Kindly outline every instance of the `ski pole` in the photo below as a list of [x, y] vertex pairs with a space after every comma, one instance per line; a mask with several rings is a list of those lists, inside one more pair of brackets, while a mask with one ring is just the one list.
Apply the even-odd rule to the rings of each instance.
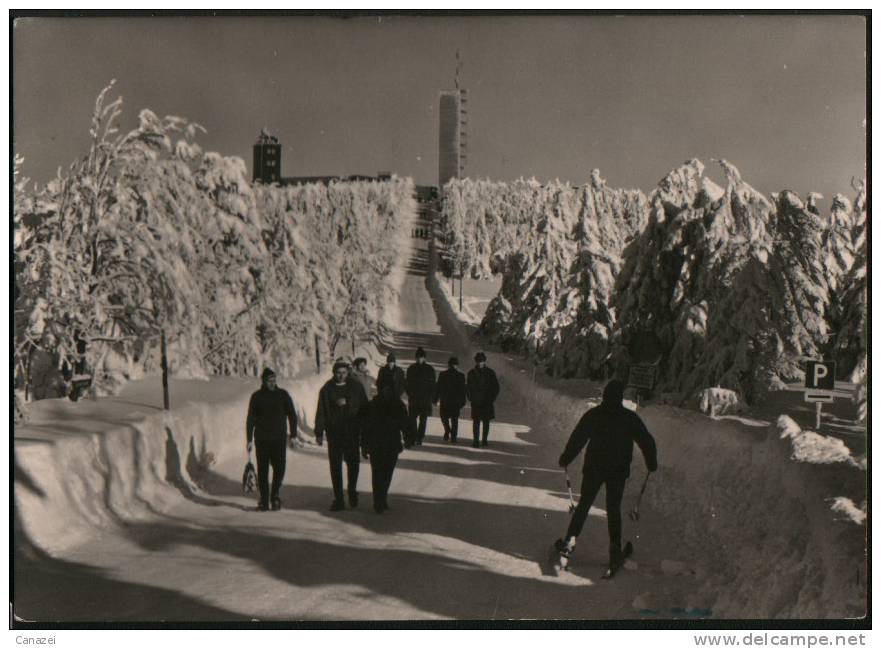
[[568, 472], [568, 470], [565, 466], [563, 469], [564, 471], [568, 493], [569, 501], [569, 512], [571, 513], [575, 510], [576, 506], [574, 501], [574, 497]]
[[636, 504], [634, 508], [629, 514], [630, 519], [638, 522], [639, 518], [639, 509], [642, 497], [645, 491], [651, 472], [647, 473], [638, 497]]

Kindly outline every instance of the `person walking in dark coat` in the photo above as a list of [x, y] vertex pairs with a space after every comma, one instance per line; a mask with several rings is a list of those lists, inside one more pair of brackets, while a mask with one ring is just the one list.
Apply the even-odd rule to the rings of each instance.
[[566, 468], [587, 444], [584, 466], [580, 500], [571, 518], [564, 542], [564, 552], [569, 553], [574, 549], [576, 538], [581, 532], [591, 506], [601, 486], [605, 483], [607, 520], [610, 543], [609, 547], [610, 567], [620, 565], [622, 558], [622, 526], [621, 505], [626, 481], [629, 476], [634, 442], [639, 446], [649, 472], [655, 472], [658, 467], [655, 441], [638, 415], [623, 405], [624, 383], [618, 380], [612, 380], [605, 387], [601, 404], [587, 411], [578, 422], [559, 459], [559, 466]]
[[433, 400], [435, 404], [440, 403], [440, 416], [444, 431], [444, 441], [450, 440], [454, 445], [457, 441], [459, 416], [462, 408], [466, 403], [466, 380], [464, 374], [458, 370], [458, 360], [455, 356], [451, 356], [448, 362], [448, 369], [439, 374]]
[[416, 445], [422, 445], [426, 431], [427, 419], [431, 416], [432, 408], [432, 400], [434, 395], [436, 380], [434, 368], [426, 362], [426, 353], [422, 347], [418, 347], [416, 351], [416, 363], [408, 367], [406, 374], [406, 390], [408, 397], [409, 412], [415, 431], [415, 437], [410, 440]]
[[396, 365], [396, 357], [393, 352], [389, 352], [387, 356], [387, 361], [386, 365], [380, 368], [377, 378], [377, 389], [380, 383], [390, 382], [393, 387], [394, 391], [396, 397], [401, 398], [405, 390], [406, 384], [405, 375], [403, 369]]
[[[473, 423], [473, 447], [487, 447], [490, 423], [495, 416], [494, 403], [499, 394], [500, 388], [495, 372], [486, 366], [486, 355], [482, 352], [478, 352], [474, 358], [476, 366], [468, 372], [466, 390], [468, 398], [471, 402], [471, 411]], [[483, 428], [481, 438], [481, 424]]]
[[[265, 511], [271, 507], [275, 512], [281, 508], [280, 491], [286, 467], [286, 440], [288, 427], [291, 443], [297, 435], [298, 419], [291, 396], [286, 390], [278, 387], [275, 372], [269, 368], [265, 368], [261, 374], [262, 384], [261, 388], [253, 393], [250, 399], [246, 421], [246, 443], [249, 456], [256, 442], [257, 473], [259, 492], [258, 510]], [[269, 484], [269, 471], [270, 465], [273, 472], [271, 490]]]
[[411, 420], [404, 404], [394, 393], [394, 389], [392, 383], [382, 383], [378, 394], [369, 404], [362, 442], [362, 451], [364, 456], [369, 458], [371, 464], [374, 510], [380, 514], [389, 509], [387, 497], [397, 459], [403, 449], [402, 436], [410, 437]]
[[327, 438], [331, 478], [334, 495], [331, 511], [344, 510], [342, 466], [344, 460], [347, 468], [347, 488], [350, 507], [355, 508], [358, 504], [357, 484], [360, 465], [359, 447], [367, 400], [363, 387], [357, 380], [348, 377], [348, 367], [345, 362], [337, 361], [333, 367], [333, 378], [327, 381], [320, 390], [315, 421], [315, 434], [318, 444], [322, 446], [325, 434]]

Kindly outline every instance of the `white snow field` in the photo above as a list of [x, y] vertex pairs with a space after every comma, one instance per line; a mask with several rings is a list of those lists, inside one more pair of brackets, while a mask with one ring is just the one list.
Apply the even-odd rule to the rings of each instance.
[[[555, 462], [574, 424], [603, 387], [597, 383], [533, 378], [527, 363], [489, 352], [489, 364], [498, 371], [502, 389], [488, 449], [471, 449], [469, 410], [462, 412], [459, 445], [444, 444], [439, 420], [431, 418], [425, 445], [402, 453], [388, 499], [392, 510], [378, 516], [371, 509], [369, 463], [361, 464], [361, 508], [332, 513], [326, 449], [310, 443], [288, 453], [282, 512], [255, 512], [255, 497], [241, 494], [245, 408], [256, 379], [172, 380], [172, 411], [161, 411], [161, 384], [156, 376], [127, 385], [118, 396], [76, 403], [54, 399], [34, 403], [28, 423], [15, 427], [15, 516], [14, 613], [24, 620], [57, 621], [385, 620], [578, 618], [838, 618], [864, 615], [867, 593], [865, 529], [856, 506], [866, 498], [865, 465], [842, 460], [820, 465], [793, 459], [793, 441], [781, 437], [776, 425], [715, 418], [665, 405], [639, 409], [658, 443], [660, 470], [650, 479], [636, 523], [625, 516], [625, 538], [635, 542], [633, 561], [612, 581], [599, 580], [608, 554], [604, 498], [598, 497], [567, 573], [558, 576], [548, 567], [548, 549], [568, 524], [565, 480]], [[420, 344], [438, 369], [455, 352], [468, 370], [473, 350], [465, 330], [427, 270], [427, 251], [415, 241], [393, 338], [386, 343], [406, 366]], [[330, 372], [281, 379], [303, 414], [302, 438], [310, 438], [317, 391]], [[637, 449], [624, 503], [625, 511], [632, 509], [646, 470]], [[374, 375], [386, 349], [367, 349]], [[580, 460], [569, 469], [576, 486], [580, 478]]]

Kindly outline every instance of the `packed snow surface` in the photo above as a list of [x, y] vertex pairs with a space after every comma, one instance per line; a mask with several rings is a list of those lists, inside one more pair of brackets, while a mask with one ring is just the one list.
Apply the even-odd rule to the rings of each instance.
[[[565, 480], [555, 462], [578, 417], [600, 396], [602, 384], [532, 376], [531, 365], [489, 350], [489, 365], [499, 373], [502, 390], [487, 449], [471, 449], [469, 411], [464, 409], [458, 446], [443, 443], [439, 420], [431, 418], [425, 445], [402, 453], [389, 496], [391, 510], [380, 516], [370, 510], [370, 465], [361, 463], [361, 508], [332, 514], [326, 449], [310, 443], [316, 394], [329, 373], [308, 371], [279, 381], [293, 396], [301, 415], [303, 444], [288, 453], [282, 512], [257, 513], [253, 496], [241, 494], [245, 408], [255, 380], [171, 381], [172, 410], [161, 411], [161, 384], [155, 375], [128, 384], [118, 396], [74, 403], [51, 399], [34, 404], [29, 423], [15, 428], [15, 615], [29, 620], [381, 620], [565, 618], [593, 619], [695, 616], [714, 618], [820, 618], [864, 615], [866, 599], [865, 528], [845, 513], [844, 500], [865, 501], [865, 472], [847, 461], [820, 465], [791, 460], [791, 443], [772, 426], [761, 428], [668, 406], [647, 406], [637, 410], [658, 441], [660, 469], [650, 478], [637, 523], [625, 517], [625, 537], [636, 545], [632, 563], [611, 582], [601, 580], [607, 549], [604, 498], [597, 498], [568, 572], [558, 576], [547, 565], [550, 543], [563, 533], [568, 520]], [[417, 248], [401, 290], [399, 328], [377, 347], [360, 347], [374, 375], [387, 347], [395, 350], [402, 365], [410, 365], [416, 346], [425, 347], [430, 363], [441, 368], [455, 352], [467, 371], [474, 348], [432, 276], [425, 276], [425, 250]], [[624, 501], [624, 512], [632, 510], [646, 470], [637, 450]], [[569, 468], [578, 489], [578, 463]]]

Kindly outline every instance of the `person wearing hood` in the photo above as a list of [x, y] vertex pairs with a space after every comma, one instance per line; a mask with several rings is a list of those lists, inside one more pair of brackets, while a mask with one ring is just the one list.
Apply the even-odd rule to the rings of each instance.
[[450, 356], [448, 363], [448, 369], [439, 373], [433, 400], [435, 404], [440, 403], [440, 416], [444, 431], [444, 441], [450, 440], [454, 445], [457, 441], [459, 416], [462, 408], [466, 403], [466, 382], [464, 374], [458, 370], [458, 359], [454, 356]]
[[344, 509], [342, 466], [344, 460], [347, 468], [347, 489], [350, 507], [354, 508], [358, 506], [357, 480], [359, 475], [360, 461], [359, 450], [364, 416], [368, 402], [364, 389], [358, 381], [348, 376], [348, 364], [342, 361], [336, 361], [333, 367], [333, 377], [320, 389], [315, 420], [315, 436], [318, 444], [322, 446], [325, 434], [328, 442], [328, 453], [334, 500], [330, 508], [332, 512]]
[[400, 398], [404, 394], [406, 383], [404, 371], [396, 363], [396, 357], [393, 352], [389, 352], [387, 356], [387, 361], [386, 365], [380, 368], [377, 379], [377, 386], [381, 383], [390, 382], [393, 388], [396, 397]]
[[416, 445], [421, 445], [425, 436], [427, 420], [431, 415], [432, 409], [432, 401], [435, 391], [436, 377], [434, 368], [426, 362], [426, 352], [421, 346], [416, 349], [416, 362], [408, 367], [406, 374], [406, 390], [408, 397], [409, 412], [415, 431], [415, 436], [411, 441]]
[[[487, 446], [489, 433], [490, 421], [495, 417], [494, 402], [498, 396], [500, 388], [495, 372], [486, 366], [486, 355], [482, 352], [478, 352], [474, 357], [475, 367], [469, 371], [466, 384], [467, 397], [471, 402], [471, 409], [473, 424], [473, 447]], [[481, 438], [481, 424], [483, 428]]]
[[571, 518], [564, 542], [564, 551], [568, 554], [574, 549], [575, 540], [582, 530], [593, 502], [601, 486], [605, 483], [607, 520], [610, 543], [609, 550], [610, 567], [620, 565], [623, 557], [621, 541], [622, 537], [622, 522], [621, 507], [626, 481], [630, 473], [634, 442], [639, 446], [649, 472], [655, 472], [658, 467], [655, 441], [638, 415], [623, 405], [624, 385], [621, 380], [612, 380], [605, 387], [601, 404], [587, 411], [575, 427], [558, 461], [559, 466], [565, 468], [575, 459], [583, 448], [587, 446], [585, 457], [580, 500]]
[[[268, 367], [263, 370], [261, 377], [262, 387], [253, 393], [250, 399], [246, 421], [246, 443], [249, 456], [256, 442], [257, 477], [259, 490], [258, 511], [266, 511], [270, 508], [275, 511], [281, 509], [280, 490], [286, 468], [286, 440], [288, 428], [291, 442], [296, 438], [298, 419], [291, 396], [287, 391], [277, 386], [276, 373]], [[271, 490], [269, 484], [269, 473], [270, 465], [273, 472]]]
[[389, 509], [387, 497], [397, 459], [403, 449], [402, 438], [410, 437], [411, 421], [404, 403], [395, 395], [393, 383], [381, 381], [378, 385], [379, 394], [369, 403], [362, 441], [362, 454], [370, 460], [372, 476], [373, 500], [374, 511], [379, 514]]

